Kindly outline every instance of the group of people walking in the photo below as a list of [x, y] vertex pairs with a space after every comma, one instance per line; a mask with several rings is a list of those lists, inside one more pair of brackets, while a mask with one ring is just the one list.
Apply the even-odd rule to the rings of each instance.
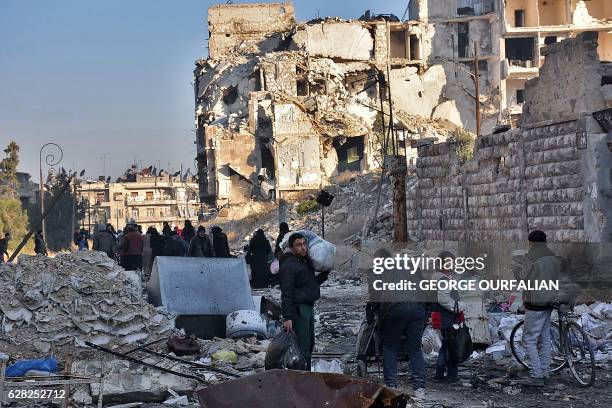
[[[120, 233], [116, 233], [113, 224], [99, 225], [96, 232], [92, 237], [92, 249], [106, 253], [108, 257], [119, 262], [122, 267], [127, 270], [133, 270], [142, 269], [145, 274], [150, 274], [154, 259], [158, 256], [220, 257], [224, 258], [231, 257], [227, 236], [219, 226], [213, 226], [209, 235], [201, 224], [196, 231], [190, 220], [186, 220], [182, 229], [176, 226], [172, 229], [168, 222], [164, 222], [161, 234], [155, 227], [149, 227], [144, 234], [141, 226], [134, 222], [129, 222]], [[74, 243], [81, 250], [88, 250], [87, 235], [83, 230], [76, 230], [74, 236]]]

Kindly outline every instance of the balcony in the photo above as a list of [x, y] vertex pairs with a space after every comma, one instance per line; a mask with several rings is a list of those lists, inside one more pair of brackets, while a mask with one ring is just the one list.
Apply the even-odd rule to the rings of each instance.
[[149, 200], [143, 199], [137, 199], [127, 198], [127, 206], [142, 206], [165, 205], [176, 205], [178, 200], [170, 198], [150, 199]]

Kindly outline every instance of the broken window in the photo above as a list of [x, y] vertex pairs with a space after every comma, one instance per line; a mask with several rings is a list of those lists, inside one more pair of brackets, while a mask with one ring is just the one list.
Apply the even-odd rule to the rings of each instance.
[[522, 89], [517, 89], [516, 92], [516, 101], [519, 105], [520, 104], [524, 103], [525, 98], [524, 97], [524, 90]]
[[405, 30], [392, 30], [390, 33], [390, 49], [392, 58], [407, 58], [406, 51], [406, 39]]
[[515, 27], [524, 27], [525, 25], [525, 10], [521, 9], [516, 9], [514, 12], [515, 23]]
[[261, 161], [261, 168], [266, 169], [270, 179], [275, 179], [275, 166], [274, 157], [271, 152], [269, 147], [265, 144], [260, 145]]
[[544, 40], [544, 44], [547, 45], [553, 44], [557, 42], [557, 36], [546, 36]]
[[469, 53], [469, 23], [465, 22], [465, 23], [457, 23], [458, 43], [458, 57], [463, 58], [468, 57]]
[[326, 92], [326, 86], [325, 81], [321, 79], [316, 79], [318, 80], [314, 80], [314, 82], [309, 84], [309, 91], [311, 95], [316, 94], [325, 94]]
[[338, 138], [334, 141], [334, 147], [336, 151], [338, 159], [338, 167], [337, 165], [338, 172], [349, 171], [359, 171], [361, 161], [364, 155], [364, 139], [362, 135], [358, 137]]
[[409, 36], [410, 54], [410, 60], [419, 60], [421, 59], [420, 54], [420, 44], [418, 36], [413, 34]]
[[521, 38], [506, 38], [505, 41], [506, 56], [509, 61], [510, 65], [520, 66], [529, 68], [534, 65], [535, 45], [535, 37], [523, 37]]
[[230, 87], [224, 90], [223, 97], [223, 101], [226, 105], [230, 105], [234, 103], [236, 100], [238, 96], [238, 90], [236, 86], [230, 86]]

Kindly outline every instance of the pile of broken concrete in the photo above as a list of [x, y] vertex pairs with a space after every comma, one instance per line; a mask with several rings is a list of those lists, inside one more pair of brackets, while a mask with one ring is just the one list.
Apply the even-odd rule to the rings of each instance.
[[26, 358], [38, 358], [51, 354], [59, 356], [74, 353], [77, 349], [86, 347], [85, 341], [110, 347], [155, 339], [167, 335], [174, 327], [174, 317], [163, 310], [154, 308], [143, 299], [140, 278], [136, 273], [125, 271], [103, 253], [94, 251], [86, 251], [75, 253], [62, 253], [53, 258], [21, 255], [17, 264], [0, 264], [0, 340], [13, 359]]

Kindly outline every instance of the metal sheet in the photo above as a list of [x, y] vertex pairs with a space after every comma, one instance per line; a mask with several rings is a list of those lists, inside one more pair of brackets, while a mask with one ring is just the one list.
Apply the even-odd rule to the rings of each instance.
[[238, 407], [261, 408], [318, 408], [323, 407], [346, 408], [405, 408], [407, 403], [407, 398], [399, 393], [376, 383], [370, 382], [364, 379], [337, 374], [318, 373], [288, 370], [272, 370], [204, 388], [197, 392], [201, 405], [205, 408], [229, 408]]
[[151, 277], [147, 285], [147, 291], [150, 302], [157, 306], [163, 306], [180, 315], [226, 315], [237, 310], [255, 310], [245, 263], [243, 258], [202, 258], [180, 257], [156, 257], [153, 265]]

